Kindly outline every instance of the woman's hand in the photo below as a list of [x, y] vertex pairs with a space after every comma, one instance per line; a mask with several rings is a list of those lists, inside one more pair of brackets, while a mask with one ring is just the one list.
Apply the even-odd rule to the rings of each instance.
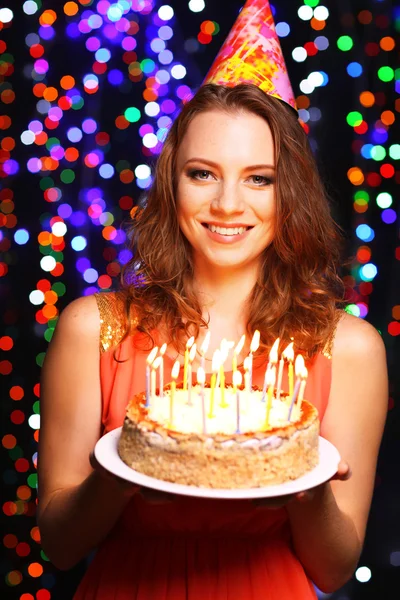
[[89, 459], [91, 465], [94, 470], [107, 479], [118, 483], [118, 485], [121, 489], [123, 495], [133, 496], [139, 492], [145, 500], [152, 504], [163, 504], [171, 502], [176, 497], [172, 494], [157, 491], [150, 488], [146, 488], [130, 482], [113, 474], [99, 464], [93, 452], [90, 452]]
[[[290, 494], [278, 497], [254, 499], [252, 502], [256, 507], [266, 507], [272, 509], [278, 509], [283, 507], [291, 501], [307, 502], [313, 499], [316, 492], [321, 486], [317, 486], [313, 488], [294, 494]], [[340, 461], [337, 472], [330, 480], [334, 480], [347, 481], [351, 476], [351, 469], [347, 462], [343, 461]]]

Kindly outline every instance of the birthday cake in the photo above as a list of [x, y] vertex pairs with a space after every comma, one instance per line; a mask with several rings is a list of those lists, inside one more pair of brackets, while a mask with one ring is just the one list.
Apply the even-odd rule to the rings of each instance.
[[291, 404], [290, 397], [282, 392], [277, 399], [276, 390], [268, 397], [253, 385], [251, 390], [238, 387], [226, 386], [222, 394], [220, 389], [212, 391], [209, 385], [192, 387], [190, 393], [178, 385], [173, 391], [173, 414], [171, 407], [171, 384], [165, 386], [162, 397], [158, 392], [146, 403], [146, 393], [137, 394], [129, 403], [119, 442], [118, 451], [121, 458], [128, 466], [142, 473], [155, 478], [181, 484], [209, 488], [248, 488], [280, 484], [304, 475], [318, 464], [318, 447], [319, 425], [318, 412], [314, 406], [305, 400]]

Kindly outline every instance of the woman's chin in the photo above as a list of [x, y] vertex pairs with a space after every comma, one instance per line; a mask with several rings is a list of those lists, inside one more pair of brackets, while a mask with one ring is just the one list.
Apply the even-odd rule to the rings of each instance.
[[198, 264], [203, 264], [206, 268], [217, 269], [234, 270], [247, 269], [251, 263], [258, 262], [258, 259], [250, 258], [243, 257], [243, 255], [239, 256], [221, 256], [213, 255], [199, 259]]

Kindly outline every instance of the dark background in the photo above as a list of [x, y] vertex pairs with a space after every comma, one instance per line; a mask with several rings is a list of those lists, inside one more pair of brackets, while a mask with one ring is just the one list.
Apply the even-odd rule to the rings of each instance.
[[[98, 74], [99, 90], [89, 95], [83, 89], [82, 78], [96, 69], [93, 54], [84, 46], [88, 37], [101, 34], [101, 28], [70, 38], [65, 29], [83, 18], [84, 11], [96, 12], [97, 2], [77, 2], [78, 14], [66, 17], [62, 1], [48, 0], [33, 14], [24, 13], [22, 1], [4, 3], [15, 13], [11, 22], [2, 26], [0, 37], [5, 43], [0, 53], [0, 123], [1, 127], [0, 230], [0, 294], [2, 317], [0, 372], [2, 376], [1, 428], [3, 465], [2, 492], [2, 549], [0, 575], [5, 598], [25, 600], [70, 599], [87, 565], [83, 563], [67, 573], [57, 572], [40, 549], [35, 523], [37, 418], [40, 366], [58, 316], [46, 317], [41, 310], [52, 303], [33, 305], [29, 298], [33, 290], [57, 289], [56, 313], [77, 296], [117, 286], [124, 245], [104, 238], [105, 228], [88, 217], [87, 189], [100, 188], [106, 211], [113, 215], [116, 231], [129, 219], [129, 212], [143, 193], [135, 178], [125, 184], [120, 177], [130, 179], [138, 164], [151, 164], [155, 155], [143, 147], [139, 128], [145, 123], [155, 124], [157, 119], [145, 116], [143, 93], [149, 73], [131, 79], [120, 46], [105, 42], [112, 55], [105, 72]], [[329, 75], [329, 83], [308, 95], [310, 106], [321, 110], [321, 119], [308, 122], [310, 140], [332, 201], [332, 212], [344, 231], [346, 265], [343, 269], [350, 312], [361, 305], [367, 319], [381, 332], [387, 349], [390, 384], [388, 419], [379, 459], [375, 491], [361, 565], [371, 570], [369, 582], [360, 582], [356, 576], [340, 592], [324, 596], [342, 600], [395, 599], [400, 596], [400, 540], [398, 459], [400, 455], [399, 398], [399, 331], [400, 307], [398, 219], [399, 161], [388, 156], [379, 162], [361, 155], [361, 145], [379, 143], [387, 150], [399, 141], [399, 81], [381, 81], [376, 73], [381, 66], [398, 66], [398, 51], [384, 51], [379, 44], [382, 37], [396, 37], [400, 28], [400, 11], [389, 2], [376, 0], [327, 2], [330, 13], [324, 28], [318, 32], [296, 14], [302, 1], [275, 0], [275, 23], [288, 22], [291, 32], [280, 40], [296, 97], [304, 96], [299, 85], [311, 72], [321, 70]], [[183, 81], [173, 82], [165, 98], [174, 98], [175, 86], [185, 84], [194, 91], [201, 83], [243, 4], [239, 1], [206, 0], [204, 11], [193, 13], [185, 0], [170, 0], [175, 13], [169, 24], [175, 33], [167, 43], [176, 61], [186, 66], [187, 74]], [[63, 148], [77, 147], [81, 156], [74, 162], [61, 161], [53, 171], [32, 173], [27, 165], [30, 158], [50, 156], [46, 145], [27, 145], [20, 138], [33, 120], [44, 122], [46, 114], [38, 111], [38, 97], [33, 94], [33, 86], [41, 82], [57, 88], [61, 97], [60, 77], [72, 74], [85, 105], [65, 111], [57, 129], [45, 129], [49, 138], [57, 136]], [[33, 62], [26, 36], [39, 31], [45, 9], [56, 13], [53, 39], [39, 40], [50, 68], [43, 79], [32, 77]], [[126, 17], [138, 22], [136, 50], [139, 62], [148, 57], [159, 63], [148, 42], [158, 35], [151, 18], [163, 3], [157, 1], [150, 12], [132, 10]], [[69, 203], [74, 213], [84, 213], [84, 219], [65, 218], [69, 230], [55, 249], [38, 241], [40, 232], [51, 232], [51, 218], [58, 215], [60, 203]], [[104, 161], [114, 166], [115, 176], [104, 180], [96, 169], [85, 167], [83, 156], [96, 148], [104, 151]], [[293, 61], [292, 50], [313, 41], [318, 36], [326, 36], [330, 46], [300, 63]], [[75, 143], [66, 139], [67, 130], [89, 116], [97, 121], [97, 131]], [[369, 247], [377, 272], [368, 291], [359, 273], [364, 260], [358, 252], [361, 246]], [[398, 221], [385, 224], [375, 200], [379, 192], [391, 193]], [[142, 119], [121, 130], [114, 122], [129, 105], [141, 109]], [[383, 111], [393, 111], [394, 123], [386, 127], [388, 138], [381, 142], [372, 136]], [[215, 21], [220, 29], [207, 44], [196, 42], [203, 21]], [[64, 268], [61, 274], [45, 272], [40, 265], [41, 258], [50, 251]], [[345, 120], [350, 111], [360, 111], [369, 129], [365, 134], [358, 133]], [[103, 279], [88, 283], [77, 266], [77, 259], [84, 257]], [[362, 189], [371, 196], [367, 211], [357, 212], [353, 195]], [[376, 232], [370, 243], [357, 238], [356, 227], [365, 222]], [[356, 187], [348, 179], [349, 168], [359, 167], [366, 180]], [[117, 87], [107, 81], [107, 71], [118, 68], [123, 74], [123, 83]], [[367, 90], [375, 95], [375, 104], [369, 108], [360, 105], [359, 94]], [[340, 51], [336, 40], [346, 34], [355, 42], [350, 51]], [[346, 69], [353, 60], [361, 64], [364, 72], [358, 77], [350, 77]], [[45, 190], [59, 188], [63, 197], [57, 202], [46, 202]], [[87, 239], [87, 247], [81, 251], [74, 251], [71, 240], [80, 234]], [[390, 177], [380, 176], [382, 164], [393, 165], [396, 172]], [[71, 169], [75, 175], [73, 183], [65, 183], [63, 169]], [[21, 228], [29, 231], [29, 241], [21, 243]], [[372, 172], [380, 177], [379, 185], [370, 185]]]

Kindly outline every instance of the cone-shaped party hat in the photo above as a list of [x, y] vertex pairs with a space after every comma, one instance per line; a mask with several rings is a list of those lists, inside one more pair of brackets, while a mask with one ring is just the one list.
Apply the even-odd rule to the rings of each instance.
[[248, 83], [255, 84], [267, 94], [277, 97], [296, 109], [295, 99], [291, 86], [268, 0], [247, 0], [212, 66], [205, 79], [204, 84], [211, 83], [232, 87], [242, 83]]

